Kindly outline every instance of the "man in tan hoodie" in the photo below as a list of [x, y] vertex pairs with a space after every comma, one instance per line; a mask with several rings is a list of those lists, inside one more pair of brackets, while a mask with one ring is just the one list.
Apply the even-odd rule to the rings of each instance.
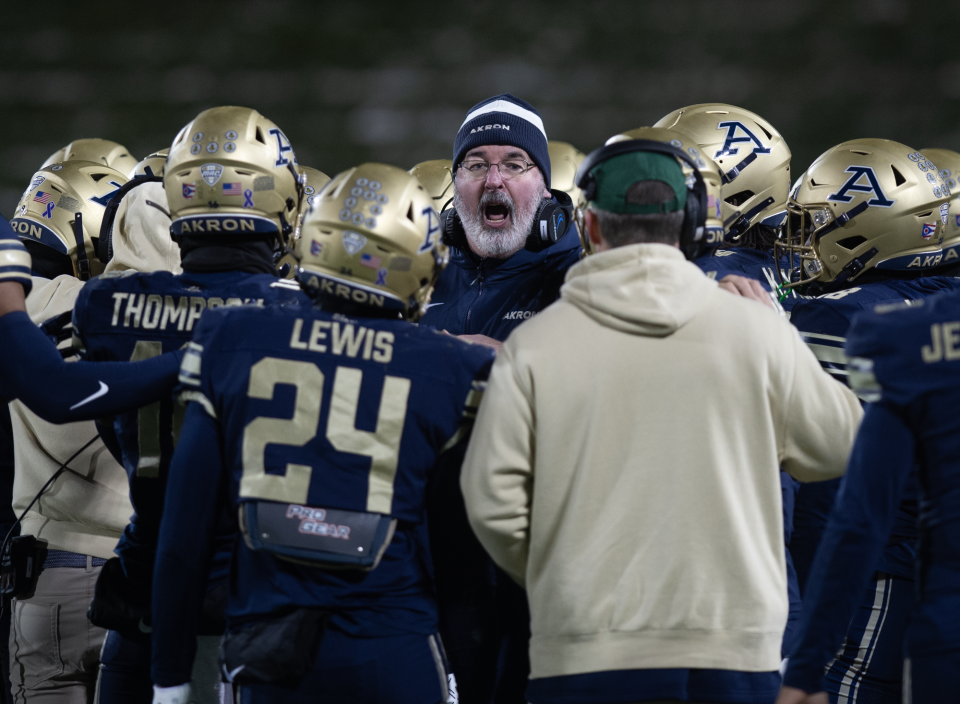
[[531, 678], [526, 696], [534, 704], [622, 701], [766, 702], [774, 700], [779, 684], [780, 642], [788, 614], [779, 467], [803, 482], [830, 479], [843, 473], [861, 413], [855, 396], [826, 375], [792, 326], [765, 306], [722, 290], [677, 249], [688, 193], [679, 163], [673, 156], [605, 147], [586, 163], [581, 175], [594, 181], [583, 225], [597, 252], [570, 270], [559, 301], [518, 328], [507, 340], [495, 364], [464, 464], [461, 483], [472, 528], [495, 561], [527, 590], [531, 612]]

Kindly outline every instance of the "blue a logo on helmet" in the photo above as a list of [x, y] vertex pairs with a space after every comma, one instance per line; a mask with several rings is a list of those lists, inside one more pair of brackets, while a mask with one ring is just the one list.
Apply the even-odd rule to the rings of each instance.
[[105, 208], [107, 204], [120, 189], [122, 185], [112, 180], [108, 183], [116, 188], [113, 190], [101, 196], [88, 198], [91, 201]]
[[[844, 172], [852, 174], [837, 192], [827, 196], [827, 200], [844, 203], [852, 202], [853, 197], [850, 193], [872, 193], [874, 197], [866, 202], [868, 206], [872, 206], [890, 208], [896, 201], [888, 198], [884, 193], [872, 167], [850, 165]], [[867, 184], [858, 183], [863, 179], [867, 179]]]
[[427, 225], [427, 232], [424, 240], [420, 245], [418, 249], [418, 254], [422, 254], [428, 251], [434, 247], [437, 235], [440, 233], [440, 221], [439, 217], [433, 208], [428, 206], [422, 210], [421, 214], [426, 216], [428, 220]]
[[[764, 146], [763, 142], [745, 125], [739, 121], [727, 121], [718, 123], [717, 129], [726, 129], [727, 131], [722, 148], [715, 153], [714, 158], [718, 158], [722, 156], [733, 156], [739, 154], [739, 147], [735, 147], [734, 144], [745, 143], [753, 143], [755, 146], [751, 152], [755, 154], [767, 154], [771, 153], [771, 148]], [[743, 134], [739, 136], [737, 135], [738, 131]]]

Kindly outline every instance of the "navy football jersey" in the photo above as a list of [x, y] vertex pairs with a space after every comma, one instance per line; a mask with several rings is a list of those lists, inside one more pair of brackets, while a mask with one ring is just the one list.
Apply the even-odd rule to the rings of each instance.
[[[712, 253], [697, 259], [693, 262], [711, 278], [718, 281], [730, 274], [758, 280], [769, 292], [776, 293], [779, 283], [777, 276], [777, 263], [771, 251], [760, 250], [748, 248], [733, 248], [729, 249], [717, 249]], [[795, 289], [790, 289], [779, 303], [789, 315], [793, 308], [802, 298]], [[780, 263], [783, 277], [787, 273], [784, 259]]]
[[[935, 294], [960, 289], [960, 279], [949, 277], [926, 277], [910, 280], [892, 280], [879, 281], [799, 301], [793, 309], [791, 319], [825, 370], [842, 383], [848, 384], [848, 359], [844, 351], [848, 329], [855, 316], [878, 305], [918, 301]], [[790, 547], [803, 592], [815, 552], [842, 479], [803, 485], [798, 494], [794, 517], [794, 532]], [[916, 524], [918, 508], [916, 494], [917, 488], [915, 479], [908, 483], [900, 513], [890, 536], [889, 543], [876, 569], [897, 577], [912, 579], [913, 575], [917, 533]]]
[[[190, 677], [189, 662], [178, 655], [190, 651], [198, 596], [191, 580], [202, 573], [213, 529], [203, 510], [208, 497], [216, 497], [248, 529], [247, 517], [280, 507], [279, 524], [270, 530], [247, 531], [234, 548], [227, 613], [228, 631], [296, 606], [331, 610], [331, 628], [362, 637], [436, 633], [438, 623], [423, 522], [427, 478], [448, 450], [461, 449], [494, 357], [492, 350], [398, 320], [347, 317], [306, 306], [222, 309], [204, 315], [181, 369], [181, 399], [191, 401], [171, 471], [168, 508], [162, 524], [154, 589], [154, 682], [176, 684]], [[395, 530], [385, 543], [382, 559], [371, 570], [329, 569], [277, 556], [295, 543], [299, 549], [334, 550], [347, 545], [357, 526], [335, 516], [349, 514], [354, 522], [372, 516], [395, 520]], [[287, 544], [271, 543], [288, 525], [292, 526]]]
[[[278, 303], [298, 304], [308, 300], [295, 283], [278, 279], [268, 274], [250, 274], [237, 271], [212, 273], [188, 272], [177, 276], [164, 271], [146, 274], [129, 271], [100, 276], [84, 286], [75, 304], [73, 318], [75, 340], [85, 359], [93, 361], [137, 361], [182, 348], [188, 343], [204, 311], [222, 306], [259, 305]], [[164, 499], [166, 478], [176, 439], [183, 421], [183, 409], [172, 396], [98, 424], [105, 441], [127, 470], [130, 482], [132, 503], [136, 513], [121, 539], [118, 551], [128, 575], [134, 578], [141, 570], [147, 586], [152, 578], [152, 564]]]
[[906, 638], [906, 653], [914, 659], [960, 649], [960, 595], [955, 587], [960, 581], [960, 417], [956, 412], [960, 399], [960, 293], [943, 293], [907, 307], [904, 303], [881, 305], [858, 316], [850, 328], [845, 350], [850, 357], [851, 386], [875, 403], [869, 404], [852, 454], [847, 478], [814, 568], [798, 651], [791, 660], [785, 682], [810, 692], [820, 688], [824, 665], [833, 655], [854, 610], [854, 600], [843, 595], [856, 594], [871, 572], [897, 514], [897, 507], [908, 484], [915, 457], [919, 463], [920, 508], [916, 598]]

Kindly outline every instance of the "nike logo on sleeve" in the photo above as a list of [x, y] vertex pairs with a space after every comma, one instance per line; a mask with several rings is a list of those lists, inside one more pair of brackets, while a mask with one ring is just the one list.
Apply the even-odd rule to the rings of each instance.
[[108, 385], [101, 381], [99, 381], [100, 387], [98, 391], [87, 397], [76, 404], [71, 406], [69, 410], [74, 410], [107, 394], [109, 390]]

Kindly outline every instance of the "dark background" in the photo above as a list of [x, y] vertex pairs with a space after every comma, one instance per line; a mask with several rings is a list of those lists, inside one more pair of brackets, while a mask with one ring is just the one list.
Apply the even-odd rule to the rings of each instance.
[[886, 137], [917, 147], [960, 148], [960, 62], [957, 50], [960, 3], [895, 0], [686, 0], [565, 2], [310, 2], [306, 0], [254, 0], [222, 2], [140, 2], [3, 3], [0, 15], [0, 212], [9, 217], [33, 173], [48, 155], [78, 137], [104, 137], [123, 143], [139, 158], [169, 144], [180, 128], [205, 107], [235, 103], [257, 109], [287, 132], [301, 163], [331, 174], [367, 159], [409, 167], [424, 159], [451, 157], [453, 138], [469, 107], [490, 95], [509, 91], [533, 103], [542, 113], [549, 138], [571, 142], [586, 153], [617, 132], [652, 123], [674, 108], [700, 102], [728, 102], [751, 109], [768, 119], [783, 135], [794, 153], [793, 174], [800, 174], [821, 151], [853, 137]]

